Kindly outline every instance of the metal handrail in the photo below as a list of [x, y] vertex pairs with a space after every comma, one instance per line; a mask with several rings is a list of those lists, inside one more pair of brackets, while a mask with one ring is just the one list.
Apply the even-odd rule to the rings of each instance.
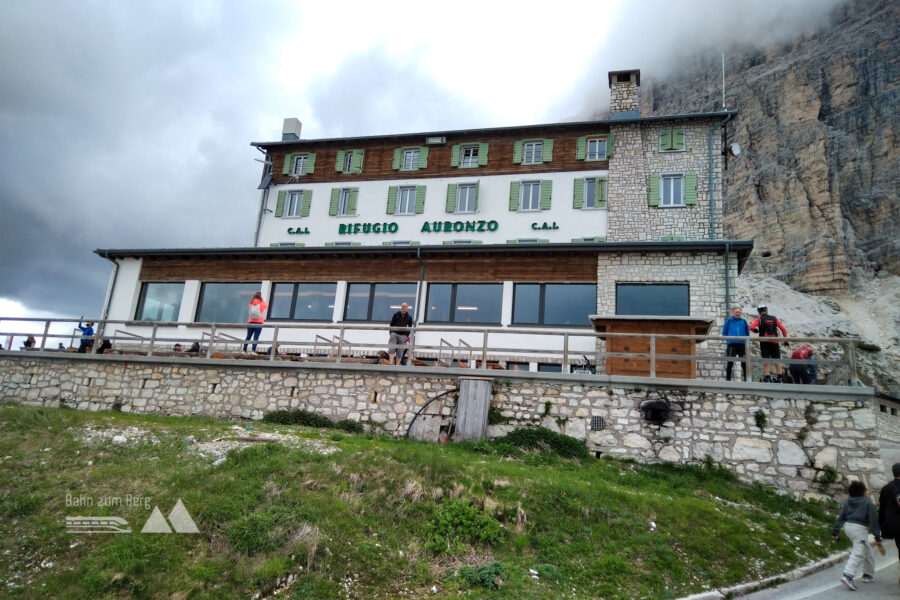
[[[596, 361], [622, 357], [649, 360], [649, 377], [655, 377], [659, 360], [686, 360], [711, 363], [744, 363], [749, 375], [754, 365], [763, 363], [794, 364], [814, 364], [831, 367], [848, 367], [851, 385], [856, 385], [857, 371], [855, 345], [859, 338], [840, 337], [774, 338], [743, 336], [595, 332], [584, 328], [557, 329], [530, 327], [486, 327], [445, 324], [441, 325], [418, 325], [411, 328], [409, 349], [411, 357], [414, 347], [421, 357], [436, 350], [438, 364], [451, 365], [467, 356], [469, 365], [477, 369], [474, 357], [477, 350], [481, 355], [481, 368], [504, 354], [524, 358], [534, 355], [552, 362], [561, 361], [564, 369], [568, 368], [572, 339], [595, 339], [593, 355]], [[137, 342], [139, 350], [151, 357], [154, 352], [168, 352], [160, 347], [165, 343], [210, 342], [204, 354], [210, 359], [217, 344], [240, 345], [246, 341], [225, 331], [245, 328], [247, 323], [195, 323], [106, 320], [94, 320], [98, 333], [88, 339], [109, 339], [115, 342]], [[320, 345], [329, 347], [328, 356], [338, 362], [345, 356], [353, 356], [354, 351], [362, 355], [371, 350], [377, 351], [379, 344], [351, 343], [346, 338], [346, 330], [388, 332], [390, 326], [370, 323], [289, 323], [279, 321], [260, 326], [273, 330], [272, 342], [258, 341], [263, 345], [292, 345], [298, 342], [287, 338], [292, 330], [339, 330], [330, 339], [316, 332], [313, 347], [314, 353], [318, 353]], [[788, 357], [777, 359], [763, 359], [753, 354], [753, 345], [758, 342], [832, 344], [843, 348], [842, 360], [795, 360]], [[687, 355], [659, 353], [659, 342], [666, 339], [692, 340], [700, 343], [739, 341], [745, 345], [745, 357], [731, 357], [711, 353]], [[40, 331], [2, 331], [0, 337], [41, 337], [41, 343], [29, 351], [46, 352], [58, 351], [46, 347], [47, 339], [85, 337], [66, 333], [51, 333], [51, 323], [58, 326], [86, 320], [9, 317], [0, 321], [39, 323]], [[548, 336], [562, 339], [562, 348], [537, 348], [531, 343], [527, 348], [491, 346], [490, 337], [493, 333], [508, 336]], [[609, 352], [605, 347], [607, 341], [615, 338], [649, 338], [649, 352]], [[426, 344], [421, 336], [428, 333], [463, 334], [481, 337], [481, 346], [478, 350], [460, 336], [454, 345], [441, 335], [438, 346]], [[190, 329], [203, 328], [199, 336], [170, 337], [157, 334], [178, 327]], [[128, 331], [122, 327], [151, 329], [149, 336]], [[99, 345], [95, 343], [91, 353], [96, 353]], [[270, 360], [276, 360], [275, 352], [270, 352]]]

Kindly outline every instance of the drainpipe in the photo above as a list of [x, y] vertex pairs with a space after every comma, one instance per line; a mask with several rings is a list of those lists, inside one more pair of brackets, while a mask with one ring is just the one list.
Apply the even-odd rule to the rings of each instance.
[[709, 210], [709, 219], [710, 223], [709, 228], [709, 239], [715, 239], [714, 226], [715, 222], [714, 217], [714, 180], [713, 159], [712, 140], [713, 132], [718, 129], [725, 126], [732, 118], [733, 114], [728, 114], [724, 120], [711, 128], [708, 133], [709, 176], [709, 193], [710, 197]]
[[730, 242], [726, 242], [725, 247], [724, 261], [725, 271], [725, 313], [726, 315], [730, 314], [731, 307], [730, 294], [730, 276], [729, 272]]

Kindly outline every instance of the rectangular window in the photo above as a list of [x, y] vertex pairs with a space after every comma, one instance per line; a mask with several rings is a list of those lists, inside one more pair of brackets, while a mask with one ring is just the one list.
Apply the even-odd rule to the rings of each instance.
[[195, 321], [203, 323], [213, 322], [218, 323], [246, 323], [248, 319], [248, 308], [250, 301], [255, 293], [260, 291], [261, 282], [243, 282], [241, 283], [205, 283], [201, 285], [200, 296]]
[[306, 173], [308, 157], [306, 154], [302, 154], [294, 156], [292, 172], [293, 175], [302, 175]]
[[343, 168], [343, 172], [348, 173], [353, 172], [353, 157], [354, 155], [352, 151], [350, 152], [345, 152], [344, 163]]
[[268, 313], [268, 319], [289, 319], [307, 321], [332, 321], [336, 289], [336, 283], [276, 283], [273, 287], [271, 303]]
[[541, 181], [522, 181], [520, 188], [520, 202], [519, 209], [525, 211], [535, 211], [540, 210], [541, 185]]
[[684, 174], [678, 174], [676, 175], [662, 175], [660, 179], [661, 187], [660, 202], [660, 206], [684, 206]]
[[337, 216], [346, 216], [352, 213], [349, 211], [350, 204], [351, 191], [349, 188], [341, 189], [337, 210]]
[[530, 371], [530, 363], [526, 362], [519, 362], [507, 361], [506, 366], [507, 370], [516, 371]]
[[426, 322], [442, 322], [484, 324], [499, 324], [501, 315], [502, 293], [502, 284], [460, 284], [437, 283], [429, 285], [427, 307]]
[[398, 191], [398, 196], [397, 209], [395, 214], [400, 215], [409, 215], [415, 213], [416, 187], [414, 186], [409, 186], [407, 187], [400, 187]]
[[414, 170], [418, 169], [419, 161], [419, 148], [413, 149], [404, 149], [402, 152], [402, 159], [401, 170]]
[[184, 289], [184, 283], [143, 283], [140, 294], [135, 319], [142, 321], [159, 321], [172, 322], [177, 321]]
[[597, 312], [596, 284], [532, 284], [516, 284], [514, 288], [513, 317], [513, 324], [522, 325], [547, 325], [577, 327], [591, 327], [589, 316]]
[[290, 217], [297, 217], [301, 216], [301, 211], [303, 196], [303, 191], [290, 191], [288, 195], [283, 216]]
[[352, 283], [348, 285], [347, 301], [345, 307], [344, 319], [348, 321], [366, 321], [384, 323], [389, 323], [395, 312], [399, 310], [403, 301], [408, 304], [410, 313], [415, 315], [415, 302], [417, 285], [413, 283]]
[[523, 150], [523, 164], [541, 164], [542, 160], [542, 142], [525, 142]]
[[476, 188], [475, 184], [462, 184], [457, 187], [457, 199], [455, 212], [460, 213], [474, 213], [476, 209]]
[[660, 131], [660, 135], [659, 150], [664, 152], [669, 151], [685, 151], [685, 131], [682, 127], [677, 129], [668, 129]]
[[538, 366], [538, 372], [562, 373], [562, 368], [561, 364], [539, 363]]
[[637, 315], [690, 316], [689, 284], [641, 284], [619, 283], [616, 287], [616, 315]]
[[596, 178], [585, 178], [584, 197], [584, 208], [597, 208], [596, 189]]
[[460, 167], [473, 167], [478, 166], [479, 145], [474, 145], [472, 146], [463, 146], [461, 150], [461, 156]]
[[597, 138], [598, 139], [589, 139], [587, 142], [587, 160], [606, 160], [606, 140]]

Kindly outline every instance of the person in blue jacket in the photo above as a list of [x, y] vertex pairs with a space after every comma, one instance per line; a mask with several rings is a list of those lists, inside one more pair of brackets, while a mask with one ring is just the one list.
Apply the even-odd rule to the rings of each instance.
[[93, 339], [94, 333], [93, 326], [93, 322], [87, 321], [83, 327], [80, 320], [77, 328], [83, 332], [78, 350], [79, 353], [86, 353], [93, 345]]
[[[732, 315], [723, 325], [721, 336], [749, 336], [749, 327], [746, 321], [741, 317], [742, 311], [740, 307], [734, 307], [732, 311]], [[726, 353], [727, 357], [737, 357], [744, 358], [746, 349], [745, 342], [740, 340], [727, 340]], [[733, 361], [726, 362], [726, 380], [730, 381], [732, 376]], [[743, 375], [743, 380], [746, 380], [746, 364], [742, 359], [741, 364]]]

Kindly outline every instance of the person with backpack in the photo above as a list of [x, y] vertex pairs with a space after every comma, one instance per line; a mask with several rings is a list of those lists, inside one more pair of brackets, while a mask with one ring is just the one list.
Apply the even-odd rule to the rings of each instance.
[[[263, 300], [260, 292], [256, 292], [253, 296], [248, 306], [249, 313], [247, 333], [244, 341], [248, 341], [252, 338], [254, 342], [258, 341], [262, 330], [261, 326], [264, 322], [264, 315], [269, 305]], [[257, 343], [252, 344], [252, 351], [255, 352], [257, 348]], [[243, 351], [247, 351], [247, 344], [243, 344]]]
[[[748, 337], [750, 333], [747, 323], [741, 316], [743, 310], [739, 307], [734, 307], [730, 318], [726, 320], [723, 326], [721, 336], [739, 336]], [[733, 357], [745, 357], [746, 346], [744, 341], [740, 340], [728, 340], [726, 346], [726, 356], [730, 358]], [[729, 360], [726, 364], [726, 380], [730, 382], [734, 361]], [[743, 376], [742, 380], [746, 380], [746, 363], [741, 360], [741, 364]]]
[[[760, 337], [777, 337], [779, 329], [782, 336], [786, 338], [788, 333], [777, 317], [768, 314], [767, 306], [763, 305], [757, 308], [759, 316], [749, 325], [750, 330], [758, 333]], [[760, 342], [760, 354], [763, 359], [781, 359], [779, 342], [774, 342]], [[763, 361], [763, 382], [781, 382], [783, 378], [783, 368], [780, 362], [774, 362], [774, 373], [770, 379], [769, 371], [770, 363]]]

